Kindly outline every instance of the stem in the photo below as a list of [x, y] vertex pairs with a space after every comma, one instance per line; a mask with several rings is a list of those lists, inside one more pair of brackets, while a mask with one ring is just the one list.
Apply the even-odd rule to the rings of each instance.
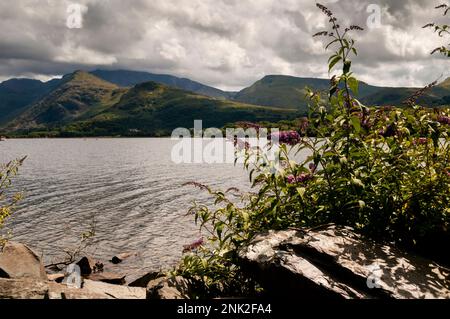
[[[349, 177], [351, 175], [348, 168], [348, 162], [350, 154], [350, 128], [351, 106], [352, 104], [348, 82], [346, 74], [342, 74], [344, 75], [344, 85], [346, 97], [346, 101], [345, 101], [347, 105], [345, 106], [346, 112], [346, 136], [347, 142], [345, 147], [345, 151], [347, 159], [347, 162], [345, 166]], [[343, 36], [340, 35], [339, 30], [334, 20], [332, 20], [333, 28], [335, 31], [339, 40], [340, 45], [342, 50], [342, 59], [344, 67], [345, 67], [347, 60], [348, 55], [351, 49], [352, 48], [348, 48], [346, 53], [345, 45], [343, 41], [346, 31]]]

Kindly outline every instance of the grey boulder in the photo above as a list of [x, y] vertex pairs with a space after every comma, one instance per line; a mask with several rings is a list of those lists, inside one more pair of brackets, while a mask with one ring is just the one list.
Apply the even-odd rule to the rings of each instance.
[[355, 233], [352, 229], [329, 225], [315, 230], [300, 230], [274, 231], [259, 235], [246, 247], [239, 252], [239, 259], [243, 269], [261, 283], [269, 294], [281, 298], [300, 299], [315, 299], [319, 298], [332, 299], [370, 299], [374, 298], [399, 299], [450, 299], [449, 270], [430, 260], [404, 252], [393, 246], [375, 242]]

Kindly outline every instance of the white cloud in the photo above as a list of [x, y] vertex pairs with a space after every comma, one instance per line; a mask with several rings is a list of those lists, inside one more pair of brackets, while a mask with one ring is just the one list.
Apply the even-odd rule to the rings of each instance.
[[162, 43], [161, 48], [159, 52], [163, 58], [173, 61], [177, 61], [182, 60], [187, 57], [186, 56], [186, 51], [184, 47], [175, 39], [171, 39], [166, 42]]
[[98, 66], [107, 65], [111, 65], [117, 63], [118, 61], [116, 57], [112, 55], [106, 54], [96, 51], [90, 49], [82, 46], [77, 46], [71, 41], [66, 41], [61, 47], [57, 54], [53, 60], [56, 62], [64, 63], [68, 64], [73, 63], [78, 64]]

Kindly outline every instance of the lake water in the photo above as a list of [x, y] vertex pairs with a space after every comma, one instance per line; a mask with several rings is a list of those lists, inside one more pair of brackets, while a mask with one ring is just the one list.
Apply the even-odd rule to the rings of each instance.
[[138, 253], [138, 258], [131, 264], [122, 266], [127, 272], [147, 270], [175, 265], [181, 256], [182, 246], [199, 239], [199, 233], [192, 216], [185, 216], [193, 200], [208, 201], [208, 196], [197, 189], [182, 186], [185, 182], [196, 181], [218, 188], [236, 187], [247, 190], [249, 186], [247, 174], [242, 167], [236, 167], [232, 164], [176, 164], [171, 161], [171, 149], [176, 142], [169, 139], [21, 139], [0, 142], [0, 162], [6, 162], [16, 157], [28, 156], [13, 186], [13, 191], [23, 191], [24, 198], [8, 225], [13, 229], [13, 240], [26, 243], [43, 255], [46, 263], [64, 257], [63, 249], [76, 245], [82, 233], [89, 229], [94, 217], [97, 225], [95, 243], [89, 250], [96, 257], [106, 261], [117, 253], [132, 252]]

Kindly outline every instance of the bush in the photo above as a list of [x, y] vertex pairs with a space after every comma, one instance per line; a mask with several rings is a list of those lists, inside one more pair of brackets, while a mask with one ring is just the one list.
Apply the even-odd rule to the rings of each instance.
[[19, 168], [24, 162], [25, 158], [20, 160], [16, 160], [12, 161], [7, 164], [0, 164], [0, 249], [3, 247], [7, 240], [7, 236], [1, 232], [4, 226], [6, 220], [11, 214], [14, 207], [21, 198], [21, 194], [17, 194], [9, 195], [5, 194], [6, 189], [10, 187], [12, 178], [17, 174]]
[[[450, 219], [450, 147], [449, 143], [450, 119], [449, 109], [428, 109], [415, 104], [416, 99], [431, 86], [425, 88], [406, 101], [407, 108], [386, 107], [380, 108], [367, 108], [354, 97], [358, 94], [358, 82], [351, 71], [351, 56], [356, 56], [355, 41], [349, 37], [350, 32], [363, 30], [359, 26], [340, 27], [336, 18], [329, 9], [319, 4], [318, 6], [330, 19], [330, 30], [315, 34], [331, 39], [327, 47], [336, 47], [335, 53], [329, 59], [329, 72], [342, 65], [342, 73], [331, 78], [328, 101], [324, 102], [323, 94], [310, 91], [311, 106], [307, 124], [296, 132], [282, 132], [279, 136], [281, 144], [279, 154], [281, 167], [277, 167], [274, 162], [268, 162], [257, 152], [247, 150], [245, 166], [249, 171], [256, 193], [238, 195], [241, 201], [234, 199], [237, 189], [226, 192], [214, 191], [203, 185], [194, 184], [208, 192], [215, 197], [216, 209], [203, 205], [195, 205], [191, 210], [203, 230], [210, 234], [208, 242], [196, 251], [185, 256], [178, 270], [180, 274], [202, 283], [206, 292], [211, 291], [225, 294], [257, 292], [257, 285], [249, 279], [242, 281], [237, 258], [238, 250], [258, 233], [268, 230], [280, 230], [292, 227], [313, 227], [330, 223], [349, 226], [362, 233], [374, 238], [391, 242], [407, 249], [428, 249], [445, 246], [440, 240], [444, 239], [449, 242], [448, 230]], [[298, 163], [291, 159], [300, 151], [310, 155], [304, 160]], [[305, 129], [314, 137], [302, 137]], [[253, 166], [256, 155], [258, 164]]]

